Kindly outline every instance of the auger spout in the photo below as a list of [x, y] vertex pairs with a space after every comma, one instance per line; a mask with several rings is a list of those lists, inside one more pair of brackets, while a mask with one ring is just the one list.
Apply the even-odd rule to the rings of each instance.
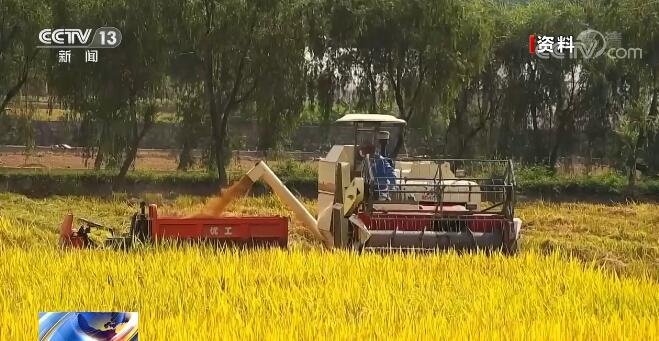
[[289, 190], [276, 175], [267, 165], [264, 161], [259, 161], [251, 170], [246, 173], [246, 176], [253, 182], [260, 180], [264, 181], [282, 201], [287, 207], [293, 211], [297, 219], [298, 219], [303, 223], [305, 227], [311, 231], [317, 239], [322, 241], [326, 246], [328, 242], [323, 236], [318, 228], [318, 222], [307, 210], [304, 206]]

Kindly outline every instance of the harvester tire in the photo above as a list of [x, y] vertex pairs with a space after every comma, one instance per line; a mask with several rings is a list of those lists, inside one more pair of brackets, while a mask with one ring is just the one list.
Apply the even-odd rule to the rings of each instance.
[[365, 248], [365, 244], [360, 242], [353, 242], [352, 245], [352, 250], [358, 254], [362, 254]]
[[507, 243], [505, 243], [502, 250], [505, 255], [515, 255], [517, 254], [519, 250], [518, 245], [518, 240], [514, 240]]

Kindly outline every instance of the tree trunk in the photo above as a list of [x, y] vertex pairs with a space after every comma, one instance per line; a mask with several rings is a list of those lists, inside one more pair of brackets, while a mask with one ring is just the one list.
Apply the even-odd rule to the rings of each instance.
[[[532, 100], [531, 109], [531, 113], [533, 134], [532, 135], [535, 152], [536, 157], [546, 155], [544, 150], [544, 146], [542, 143], [542, 135], [539, 129], [538, 117], [537, 112], [537, 101], [534, 96]], [[535, 159], [534, 162], [538, 162]]]
[[[636, 170], [636, 165], [637, 155], [639, 151], [642, 153], [646, 150], [646, 148], [648, 141], [651, 137], [651, 132], [647, 129], [641, 129], [633, 147], [634, 149], [634, 167], [633, 172], [635, 176]], [[647, 118], [648, 121], [653, 122], [655, 121], [657, 116], [659, 113], [657, 109], [658, 105], [659, 88], [655, 88], [656, 78], [656, 73], [652, 72], [653, 81], [652, 82], [652, 93]], [[630, 182], [630, 186], [632, 186], [631, 181]]]
[[31, 56], [26, 55], [21, 74], [19, 78], [16, 83], [11, 87], [5, 95], [4, 98], [0, 104], [0, 113], [3, 113], [11, 101], [19, 92], [23, 86], [26, 82], [29, 76], [29, 72], [31, 65], [32, 61], [36, 55], [38, 50], [37, 48]]
[[131, 145], [129, 150], [117, 176], [117, 181], [122, 181], [125, 177], [133, 162], [135, 160], [138, 149], [139, 140], [141, 139], [136, 138]]
[[[406, 132], [406, 125], [404, 126], [399, 126], [396, 143], [391, 153], [390, 154], [392, 159], [396, 157], [399, 153], [404, 145], [404, 141]], [[405, 119], [407, 122], [408, 117], [405, 117], [406, 109], [403, 97], [398, 85], [394, 86], [395, 96], [396, 103], [399, 109], [400, 118]]]
[[[512, 133], [511, 124], [512, 119], [511, 117], [511, 113], [504, 111], [502, 114], [502, 119], [500, 124], [496, 132], [497, 141], [496, 144], [497, 145], [496, 152], [497, 156], [501, 156], [509, 158], [513, 156], [510, 147], [510, 142]], [[494, 119], [493, 122], [497, 122]]]
[[636, 148], [632, 146], [633, 150], [628, 160], [628, 169], [629, 167], [628, 176], [628, 185], [629, 189], [632, 194], [633, 195], [636, 183], [636, 168], [637, 154], [637, 150]]
[[129, 150], [117, 176], [117, 180], [121, 181], [124, 179], [130, 167], [133, 163], [136, 157], [141, 140], [142, 140], [151, 126], [151, 122], [146, 121], [142, 129], [139, 133], [133, 140]]
[[558, 162], [559, 153], [564, 143], [568, 137], [567, 135], [569, 131], [567, 125], [568, 127], [568, 120], [572, 120], [572, 113], [565, 112], [561, 115], [559, 115], [559, 120], [560, 120], [555, 139], [555, 142], [550, 153], [549, 158], [547, 165], [548, 169], [552, 172], [556, 171], [557, 162]]
[[103, 164], [104, 160], [105, 152], [103, 149], [102, 145], [102, 141], [104, 140], [105, 135], [104, 131], [101, 136], [101, 138], [98, 144], [96, 155], [94, 162], [94, 170], [100, 170]]
[[[216, 98], [214, 78], [214, 61], [212, 47], [212, 43], [206, 41], [205, 52], [205, 86], [208, 99], [209, 109], [209, 113], [211, 120], [211, 134], [214, 153], [215, 164], [217, 168], [220, 186], [225, 185], [226, 178], [224, 173], [223, 158], [222, 136], [220, 132], [220, 124], [218, 116]], [[213, 5], [212, 1], [207, 1], [205, 14], [206, 20], [206, 38], [210, 39], [212, 31], [212, 21]]]
[[223, 117], [220, 121], [220, 129], [219, 133], [220, 137], [220, 143], [217, 149], [216, 149], [220, 162], [217, 164], [219, 180], [221, 184], [227, 184], [228, 180], [227, 176], [225, 159], [226, 160], [227, 153], [231, 154], [231, 150], [227, 150], [227, 136], [228, 120], [231, 110], [230, 105], [225, 108], [225, 112], [221, 116]]
[[406, 131], [406, 126], [400, 126], [400, 127], [397, 134], [397, 140], [391, 153], [391, 157], [394, 158], [398, 155], [402, 148], [404, 144], [405, 135]]
[[97, 171], [101, 169], [104, 159], [104, 153], [101, 148], [99, 148], [94, 162], [94, 170], [98, 170]]
[[366, 76], [369, 84], [369, 90], [370, 108], [369, 108], [371, 112], [377, 112], [377, 84], [375, 80], [375, 76], [373, 74], [373, 69], [372, 71], [373, 64], [372, 59], [371, 52], [369, 52], [368, 61], [366, 62], [364, 67], [366, 72]]
[[547, 168], [552, 172], [556, 172], [556, 167], [560, 150], [567, 137], [566, 137], [568, 121], [571, 117], [570, 109], [562, 109], [557, 116], [558, 121], [557, 124], [558, 124], [556, 132], [554, 144], [552, 147], [547, 164]]
[[9, 90], [5, 95], [4, 99], [3, 100], [0, 104], [0, 113], [3, 113], [13, 98], [18, 94], [20, 90], [27, 80], [27, 73], [24, 73], [20, 78], [16, 84], [11, 88]]
[[[221, 186], [224, 185], [222, 167], [222, 145], [221, 136], [219, 130], [219, 124], [215, 94], [214, 73], [214, 61], [212, 47], [212, 43], [206, 41], [204, 62], [205, 66], [205, 87], [209, 106], [209, 113], [211, 120], [211, 124], [212, 150], [218, 172], [218, 179]], [[206, 39], [210, 39], [212, 31], [212, 27], [213, 1], [206, 1], [205, 4], [206, 34]]]
[[457, 141], [456, 148], [453, 152], [454, 156], [461, 158], [468, 154], [469, 142], [469, 132], [470, 128], [467, 114], [468, 106], [472, 91], [471, 87], [466, 87], [461, 93], [455, 103], [455, 117], [453, 122], [453, 127], [456, 134], [454, 135]]
[[189, 141], [185, 141], [182, 147], [182, 149], [179, 155], [179, 162], [177, 168], [177, 170], [181, 171], [185, 171], [191, 166], [192, 162], [191, 149], [192, 151], [191, 143], [190, 145]]
[[209, 109], [211, 118], [212, 140], [213, 138], [215, 164], [218, 172], [218, 180], [221, 186], [226, 184], [225, 179], [223, 156], [223, 142], [222, 135], [220, 132], [220, 123], [218, 117], [215, 97], [214, 94], [213, 78], [212, 73], [212, 62], [209, 68], [211, 70], [206, 80], [209, 99]]
[[[530, 98], [530, 107], [533, 133], [532, 134], [533, 143], [535, 154], [535, 158], [540, 157], [541, 157], [540, 163], [545, 155], [545, 147], [542, 140], [542, 133], [539, 128], [538, 107], [538, 84], [536, 81], [537, 76], [537, 72], [534, 67], [531, 76], [532, 74], [532, 81], [531, 85], [533, 89]], [[537, 164], [538, 160], [534, 158], [533, 162]]]
[[558, 162], [558, 153], [561, 147], [562, 143], [564, 139], [565, 131], [565, 119], [559, 117], [560, 121], [558, 127], [556, 131], [556, 136], [555, 140], [554, 145], [551, 150], [551, 153], [549, 153], [549, 159], [547, 162], [547, 167], [552, 173], [556, 172], [556, 165]]

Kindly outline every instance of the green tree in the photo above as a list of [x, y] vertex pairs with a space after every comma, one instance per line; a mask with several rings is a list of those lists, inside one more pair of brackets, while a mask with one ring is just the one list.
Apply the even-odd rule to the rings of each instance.
[[47, 6], [41, 1], [34, 1], [0, 0], [0, 116], [4, 115], [9, 105], [19, 94], [22, 88], [34, 74], [35, 68], [41, 65], [37, 57], [38, 53], [38, 34], [42, 29], [47, 28], [50, 18]]
[[[461, 111], [457, 115], [449, 114], [446, 110], [453, 102], [463, 84], [485, 67], [487, 54], [493, 35], [490, 9], [485, 2], [458, 3], [451, 1], [371, 1], [323, 2], [314, 20], [310, 20], [310, 44], [315, 60], [314, 65], [318, 91], [313, 93], [325, 109], [329, 107], [327, 99], [332, 99], [332, 105], [340, 100], [336, 96], [351, 86], [356, 87], [356, 99], [350, 106], [368, 112], [391, 110], [414, 126], [427, 128], [437, 116], [443, 116], [459, 123], [465, 121]], [[399, 153], [405, 140], [405, 128], [397, 136], [392, 155]]]
[[176, 84], [177, 110], [177, 115], [179, 119], [179, 134], [178, 138], [181, 146], [181, 150], [179, 156], [178, 170], [186, 170], [193, 165], [192, 153], [193, 149], [209, 145], [209, 138], [208, 129], [203, 128], [209, 124], [208, 120], [207, 111], [203, 88], [200, 83], [191, 83], [181, 82]]
[[639, 141], [642, 136], [647, 136], [655, 133], [659, 127], [659, 120], [650, 115], [649, 107], [651, 103], [648, 97], [642, 97], [629, 107], [626, 112], [622, 113], [620, 116], [615, 130], [622, 143], [622, 150], [627, 160], [627, 165], [628, 183], [631, 189], [635, 188], [637, 163], [639, 152], [648, 145], [639, 145]]
[[119, 169], [117, 178], [122, 179], [134, 162], [139, 144], [154, 122], [157, 111], [156, 100], [161, 91], [167, 48], [162, 31], [165, 25], [158, 1], [70, 1], [57, 1], [53, 8], [54, 19], [57, 26], [66, 27], [83, 27], [116, 26], [123, 34], [122, 44], [115, 49], [99, 51], [99, 63], [83, 63], [82, 51], [75, 51], [70, 64], [56, 63], [53, 55], [51, 79], [55, 95], [62, 104], [70, 110], [69, 119], [80, 122], [81, 143], [96, 150], [95, 169], [100, 168], [103, 164]]
[[304, 39], [295, 39], [302, 33], [299, 1], [286, 0], [238, 1], [190, 0], [183, 3], [170, 3], [171, 8], [178, 8], [181, 14], [176, 22], [178, 29], [174, 34], [185, 35], [190, 41], [186, 46], [189, 50], [180, 52], [189, 52], [199, 61], [199, 72], [204, 85], [211, 133], [213, 157], [217, 169], [219, 182], [223, 184], [227, 182], [226, 164], [231, 155], [229, 148], [229, 117], [238, 112], [246, 112], [253, 108], [261, 114], [273, 117], [295, 111], [299, 114], [300, 105], [294, 103], [302, 101], [301, 92], [295, 88], [294, 84], [304, 84]]

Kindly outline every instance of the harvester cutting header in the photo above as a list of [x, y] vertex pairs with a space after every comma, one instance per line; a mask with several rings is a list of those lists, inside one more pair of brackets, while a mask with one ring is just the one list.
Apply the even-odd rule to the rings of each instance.
[[[233, 196], [244, 194], [256, 180], [265, 182], [308, 230], [328, 248], [367, 249], [456, 249], [461, 250], [484, 249], [500, 249], [507, 253], [516, 252], [522, 220], [514, 217], [515, 193], [515, 181], [513, 165], [510, 160], [428, 159], [401, 158], [394, 160], [388, 157], [387, 149], [390, 129], [400, 128], [406, 122], [391, 115], [367, 114], [349, 114], [337, 120], [337, 124], [350, 124], [354, 129], [354, 140], [352, 144], [334, 145], [326, 156], [318, 163], [318, 218], [313, 217], [263, 161], [256, 164], [240, 181], [224, 194], [222, 205], [226, 206]], [[228, 217], [222, 216], [158, 217], [156, 205], [150, 205], [148, 209], [143, 205], [141, 211], [134, 214], [128, 234], [110, 236], [107, 244], [127, 246], [163, 240], [208, 240], [231, 244], [287, 247], [288, 238], [288, 220], [281, 217]], [[82, 227], [73, 232], [73, 216], [68, 214], [60, 230], [61, 245], [80, 247], [91, 245], [88, 235], [90, 228], [101, 225], [82, 219]]]

